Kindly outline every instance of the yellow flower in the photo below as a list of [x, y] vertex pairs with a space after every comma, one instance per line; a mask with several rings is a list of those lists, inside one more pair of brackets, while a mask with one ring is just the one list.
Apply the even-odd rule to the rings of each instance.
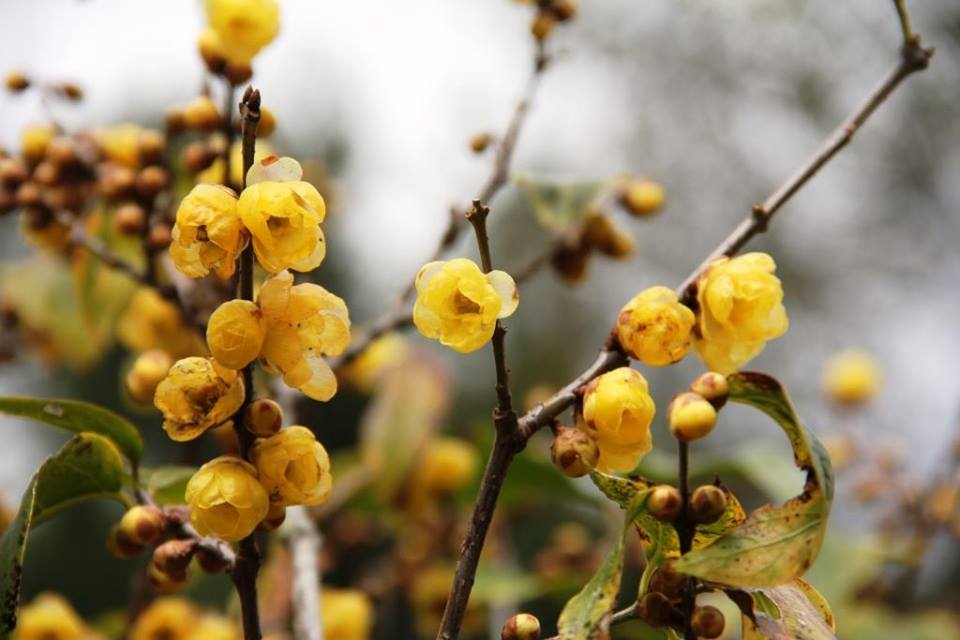
[[620, 202], [628, 212], [635, 216], [646, 216], [656, 212], [663, 206], [665, 199], [665, 193], [661, 185], [651, 180], [643, 178], [632, 178], [625, 182], [620, 193]]
[[244, 382], [236, 371], [221, 367], [213, 358], [189, 357], [175, 363], [157, 387], [154, 403], [164, 416], [163, 428], [174, 441], [185, 441], [195, 439], [207, 430], [229, 419], [242, 405], [244, 397]]
[[321, 616], [325, 640], [367, 640], [370, 636], [373, 622], [374, 610], [369, 598], [365, 593], [354, 589], [337, 589], [326, 587], [321, 591]]
[[283, 271], [266, 280], [258, 295], [258, 302], [264, 320], [266, 332], [260, 358], [267, 371], [283, 375], [286, 385], [300, 390], [314, 400], [328, 401], [337, 391], [337, 379], [322, 355], [340, 355], [350, 341], [350, 322], [347, 308], [343, 300], [316, 284], [306, 283], [293, 286], [293, 276], [287, 271]]
[[229, 542], [236, 542], [250, 535], [267, 514], [269, 507], [268, 493], [257, 479], [256, 468], [237, 457], [221, 456], [206, 463], [193, 475], [186, 486], [185, 499], [190, 508], [191, 522], [201, 535], [212, 535]]
[[223, 616], [211, 614], [205, 614], [199, 620], [187, 636], [187, 640], [241, 640], [241, 634], [236, 624]]
[[326, 212], [324, 200], [314, 186], [302, 180], [302, 167], [292, 158], [270, 156], [252, 166], [247, 176], [247, 187], [243, 190], [238, 203], [238, 211], [243, 223], [251, 234], [257, 259], [266, 271], [275, 273], [288, 268], [298, 271], [309, 271], [321, 264], [326, 252], [325, 239], [319, 225], [324, 220]]
[[243, 246], [242, 224], [237, 212], [237, 198], [233, 191], [220, 185], [201, 184], [194, 187], [182, 201], [177, 211], [170, 249], [170, 255], [177, 269], [189, 277], [202, 277], [212, 271], [222, 278], [229, 278], [234, 272], [237, 257]]
[[130, 640], [186, 640], [196, 622], [198, 615], [193, 605], [182, 597], [168, 596], [156, 599], [137, 617], [129, 634]]
[[517, 308], [519, 296], [513, 277], [502, 271], [492, 271], [485, 275], [475, 263], [467, 259], [431, 262], [422, 267], [416, 278], [417, 297], [413, 314], [414, 323], [421, 334], [463, 353], [471, 352], [480, 348], [491, 339], [498, 319], [510, 316]]
[[265, 332], [259, 307], [253, 301], [234, 299], [220, 305], [210, 316], [207, 327], [207, 340], [211, 354], [222, 366], [236, 370], [241, 369], [258, 357], [264, 341]]
[[279, 7], [276, 0], [205, 0], [205, 7], [210, 26], [219, 38], [219, 51], [230, 61], [237, 64], [248, 63], [260, 50], [274, 39], [279, 29]]
[[162, 349], [177, 358], [204, 353], [205, 349], [202, 340], [196, 331], [185, 325], [180, 312], [175, 305], [162, 297], [153, 287], [140, 287], [132, 296], [123, 314], [118, 321], [116, 330], [119, 341], [125, 346], [134, 351], [141, 352], [153, 349]]
[[251, 459], [257, 470], [261, 482], [268, 493], [271, 503], [287, 506], [302, 504], [313, 505], [322, 503], [330, 493], [333, 481], [328, 453], [308, 428], [300, 426], [293, 426], [282, 429], [273, 436], [256, 440], [251, 450]]
[[655, 404], [649, 393], [646, 379], [638, 372], [628, 367], [621, 367], [600, 376], [588, 385], [583, 402], [584, 429], [597, 441], [600, 453], [596, 467], [602, 471], [631, 471], [652, 448], [650, 426], [655, 413]]
[[94, 138], [100, 150], [107, 159], [122, 166], [130, 168], [137, 168], [140, 164], [140, 142], [145, 130], [137, 124], [125, 123], [100, 129], [94, 132]]
[[24, 158], [29, 162], [34, 163], [42, 160], [46, 152], [47, 147], [56, 135], [56, 131], [53, 127], [46, 125], [33, 125], [25, 128], [21, 135], [21, 148]]
[[694, 336], [694, 348], [710, 369], [725, 374], [733, 372], [761, 352], [767, 341], [783, 335], [788, 329], [787, 313], [782, 303], [783, 292], [780, 280], [774, 274], [776, 266], [772, 258], [764, 253], [755, 252], [734, 258], [720, 257], [700, 277], [698, 284], [698, 330]]
[[881, 374], [878, 364], [870, 353], [861, 350], [849, 349], [836, 354], [828, 361], [823, 374], [823, 389], [830, 399], [840, 404], [854, 405], [868, 401], [875, 396], [879, 388], [881, 380]]
[[470, 443], [461, 439], [449, 437], [442, 437], [428, 443], [417, 469], [414, 486], [430, 494], [446, 494], [455, 492], [464, 487], [475, 477], [479, 463], [476, 450]]
[[18, 640], [80, 640], [88, 635], [84, 623], [76, 613], [68, 601], [58, 594], [50, 593], [41, 593], [28, 605], [23, 607], [20, 612], [14, 638]]
[[689, 350], [691, 332], [695, 323], [695, 315], [689, 308], [679, 303], [676, 293], [667, 287], [658, 286], [647, 289], [637, 295], [624, 306], [619, 315], [617, 326], [619, 341], [627, 354], [649, 366], [665, 366], [681, 360]]
[[386, 372], [400, 366], [410, 354], [410, 344], [406, 337], [395, 332], [386, 334], [374, 340], [357, 358], [339, 369], [340, 376], [350, 384], [365, 391], [370, 391]]

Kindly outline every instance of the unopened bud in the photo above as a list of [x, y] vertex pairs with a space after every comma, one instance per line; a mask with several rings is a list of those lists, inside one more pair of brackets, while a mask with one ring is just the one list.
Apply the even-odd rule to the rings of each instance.
[[520, 613], [509, 618], [502, 628], [501, 636], [502, 640], [538, 640], [540, 637], [540, 623], [537, 617], [528, 613]]
[[108, 534], [106, 541], [106, 545], [109, 552], [114, 556], [120, 559], [127, 559], [135, 557], [144, 550], [145, 546], [135, 542], [125, 535], [118, 524], [113, 526]]
[[581, 243], [564, 243], [551, 254], [551, 266], [562, 279], [568, 283], [573, 284], [582, 280], [586, 272], [587, 264], [590, 253], [590, 249]]
[[690, 517], [697, 524], [709, 524], [714, 522], [723, 515], [727, 507], [727, 499], [723, 490], [716, 486], [710, 485], [703, 485], [694, 490], [690, 497], [689, 506]]
[[726, 377], [722, 374], [715, 372], [706, 372], [693, 381], [690, 386], [690, 391], [701, 396], [708, 401], [718, 410], [723, 407], [727, 400], [729, 393], [729, 384]]
[[133, 195], [136, 184], [136, 172], [128, 167], [109, 164], [103, 164], [100, 169], [98, 179], [98, 189], [103, 196], [109, 200], [119, 200]]
[[121, 235], [139, 235], [146, 229], [147, 219], [146, 213], [142, 207], [135, 203], [130, 202], [118, 207], [114, 213], [113, 218], [113, 225], [115, 232]]
[[647, 508], [650, 513], [659, 520], [666, 522], [673, 522], [681, 512], [682, 508], [682, 498], [679, 491], [673, 486], [662, 484], [653, 488], [647, 500]]
[[709, 639], [717, 638], [723, 633], [725, 625], [725, 620], [724, 616], [720, 610], [713, 606], [697, 606], [692, 614], [691, 625], [694, 631], [699, 637]]
[[640, 599], [637, 613], [639, 617], [653, 627], [675, 626], [683, 623], [683, 617], [679, 610], [673, 606], [664, 594], [653, 591], [647, 593]]
[[148, 567], [147, 572], [148, 580], [156, 592], [163, 594], [170, 594], [176, 592], [186, 584], [188, 577], [187, 571], [167, 573], [160, 568], [155, 563], [151, 562]]
[[268, 512], [265, 518], [259, 525], [260, 529], [267, 532], [276, 530], [282, 525], [285, 520], [286, 514], [286, 508], [282, 505], [270, 504]]
[[214, 30], [210, 29], [205, 29], [198, 38], [198, 51], [208, 70], [215, 75], [221, 75], [225, 69], [227, 64], [225, 59], [221, 51], [221, 46], [219, 38]]
[[183, 110], [174, 108], [167, 111], [164, 118], [166, 130], [168, 134], [175, 134], [181, 132], [187, 128], [186, 118]]
[[201, 546], [196, 552], [195, 556], [198, 564], [203, 571], [209, 574], [215, 574], [224, 572], [231, 566], [224, 556]]
[[577, 9], [577, 3], [573, 0], [553, 0], [549, 6], [549, 11], [556, 17], [557, 21], [562, 22], [569, 20], [576, 15]]
[[158, 349], [153, 349], [140, 354], [134, 362], [125, 379], [125, 385], [128, 392], [133, 399], [144, 404], [152, 403], [156, 388], [165, 377], [173, 363], [173, 358], [165, 351]]
[[584, 241], [586, 245], [612, 258], [622, 258], [631, 254], [634, 248], [633, 238], [626, 232], [617, 228], [605, 214], [594, 213], [587, 217], [583, 233]]
[[119, 526], [122, 534], [135, 543], [143, 545], [149, 545], [156, 541], [162, 533], [165, 526], [165, 522], [162, 512], [156, 506], [138, 505], [129, 509], [120, 520]]
[[283, 416], [281, 406], [275, 401], [268, 398], [253, 400], [247, 408], [244, 418], [244, 424], [249, 432], [258, 437], [265, 438], [273, 435], [279, 431], [282, 425]]
[[159, 570], [168, 575], [179, 576], [185, 574], [198, 547], [198, 541], [194, 538], [168, 540], [155, 548], [153, 555], [152, 562]]
[[660, 209], [663, 205], [665, 198], [664, 189], [657, 183], [647, 179], [632, 179], [625, 185], [620, 193], [619, 199], [622, 206], [631, 214], [638, 217], [651, 215]]
[[202, 131], [211, 132], [219, 128], [222, 122], [220, 113], [210, 97], [206, 96], [199, 96], [190, 102], [183, 110], [184, 123], [187, 128], [194, 129]]
[[25, 208], [30, 207], [39, 207], [43, 201], [41, 188], [37, 183], [30, 181], [21, 184], [15, 193], [15, 198], [18, 205]]
[[8, 90], [14, 93], [19, 93], [29, 88], [31, 82], [27, 75], [20, 71], [13, 71], [8, 73], [4, 78], [4, 84], [7, 89]]
[[152, 129], [147, 129], [141, 132], [138, 142], [138, 152], [140, 162], [144, 165], [149, 165], [158, 163], [163, 159], [163, 155], [166, 147], [166, 137], [162, 132]]
[[539, 41], [544, 41], [550, 34], [557, 23], [557, 19], [553, 13], [546, 11], [539, 11], [535, 17], [531, 25], [531, 34]]
[[196, 174], [210, 167], [219, 156], [218, 151], [211, 145], [204, 141], [197, 141], [188, 145], [184, 150], [182, 154], [182, 161], [185, 169], [192, 174]]
[[169, 224], [159, 222], [152, 225], [149, 231], [147, 240], [149, 248], [154, 251], [161, 251], [167, 248], [172, 241], [172, 231]]
[[475, 153], [479, 154], [486, 150], [493, 141], [493, 136], [488, 133], [481, 133], [472, 136], [469, 142], [470, 149]]
[[228, 62], [225, 67], [222, 74], [232, 85], [237, 86], [242, 84], [248, 81], [252, 78], [253, 72], [252, 66], [248, 63], [234, 63]]
[[581, 477], [587, 474], [597, 462], [599, 455], [599, 449], [597, 443], [586, 433], [578, 429], [562, 426], [558, 430], [551, 446], [551, 456], [554, 463], [564, 474], [570, 477]]
[[68, 167], [77, 163], [79, 159], [75, 142], [71, 138], [65, 137], [57, 137], [52, 140], [47, 147], [45, 155], [47, 160], [51, 162], [56, 166], [61, 168]]
[[153, 198], [169, 186], [170, 176], [166, 169], [158, 166], [148, 166], [137, 173], [136, 180], [136, 188], [138, 193], [145, 198]]
[[5, 186], [12, 189], [15, 188], [28, 179], [29, 175], [26, 165], [22, 160], [13, 158], [2, 158], [0, 161], [0, 181]]
[[43, 160], [34, 169], [32, 176], [33, 180], [42, 185], [49, 186], [56, 184], [59, 180], [61, 176], [61, 172], [58, 166], [48, 160]]
[[707, 436], [712, 430], [716, 422], [716, 409], [704, 397], [692, 392], [686, 392], [678, 395], [672, 400], [667, 410], [667, 418], [671, 432], [680, 442], [691, 442]]

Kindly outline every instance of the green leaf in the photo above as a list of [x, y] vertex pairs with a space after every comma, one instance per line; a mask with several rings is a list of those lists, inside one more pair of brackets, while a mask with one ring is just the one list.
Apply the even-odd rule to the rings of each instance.
[[183, 504], [186, 485], [195, 472], [197, 468], [186, 466], [166, 466], [150, 469], [140, 469], [141, 480], [146, 490], [156, 503], [162, 506], [168, 505]]
[[143, 441], [137, 428], [124, 418], [102, 407], [81, 401], [37, 398], [29, 397], [0, 397], [0, 413], [32, 419], [66, 431], [75, 433], [88, 432], [96, 433], [110, 438], [133, 463], [138, 462], [143, 450]]
[[[744, 591], [752, 598], [753, 608], [745, 607], [742, 624], [744, 640], [835, 640], [833, 616], [828, 603], [819, 592], [803, 580], [797, 579], [791, 583], [766, 589], [748, 589]], [[734, 598], [742, 607], [744, 601], [740, 598]]]
[[807, 479], [802, 493], [780, 506], [765, 505], [750, 514], [746, 521], [715, 539], [708, 545], [695, 549], [675, 562], [678, 571], [720, 584], [739, 587], [771, 587], [790, 582], [804, 573], [816, 557], [824, 536], [833, 493], [833, 478], [828, 456], [820, 443], [802, 426], [785, 391], [774, 378], [758, 373], [738, 373], [727, 377], [730, 384], [730, 400], [756, 407], [774, 419], [787, 435], [792, 445], [797, 466], [806, 472]]
[[622, 575], [624, 546], [625, 537], [632, 524], [645, 510], [649, 490], [642, 490], [636, 493], [627, 511], [622, 533], [618, 537], [617, 542], [603, 564], [585, 585], [582, 590], [568, 601], [558, 619], [559, 640], [588, 640], [596, 636], [607, 616], [611, 614], [619, 589]]
[[538, 223], [551, 231], [562, 233], [577, 224], [604, 196], [611, 185], [610, 180], [568, 181], [528, 176], [517, 176], [516, 181], [530, 201], [534, 215]]
[[107, 497], [123, 501], [120, 492], [123, 479], [123, 463], [120, 453], [109, 439], [93, 433], [82, 433], [75, 436], [56, 454], [45, 461], [33, 477], [23, 497], [16, 517], [0, 539], [0, 638], [5, 638], [15, 627], [18, 607], [24, 556], [29, 533], [33, 527], [62, 509], [79, 501], [99, 497]]

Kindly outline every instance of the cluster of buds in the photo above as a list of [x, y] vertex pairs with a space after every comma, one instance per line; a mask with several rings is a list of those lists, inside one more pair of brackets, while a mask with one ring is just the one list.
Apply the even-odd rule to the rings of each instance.
[[[689, 588], [689, 578], [673, 570], [668, 563], [655, 572], [651, 580], [649, 590], [639, 599], [638, 616], [653, 627], [668, 627], [680, 632], [684, 629], [685, 621], [681, 606], [685, 591]], [[708, 605], [694, 607], [690, 620], [691, 626], [697, 637], [708, 639], [718, 638], [722, 635], [725, 627], [725, 619], [723, 613], [715, 607]]]
[[565, 22], [573, 18], [577, 11], [577, 0], [537, 0], [537, 11], [531, 24], [531, 32], [538, 42], [543, 42], [551, 34], [557, 24]]
[[714, 372], [706, 372], [699, 377], [690, 385], [690, 390], [677, 395], [668, 406], [667, 417], [670, 431], [679, 441], [687, 443], [706, 437], [713, 429], [716, 423], [718, 409], [725, 404], [730, 388], [724, 375]]

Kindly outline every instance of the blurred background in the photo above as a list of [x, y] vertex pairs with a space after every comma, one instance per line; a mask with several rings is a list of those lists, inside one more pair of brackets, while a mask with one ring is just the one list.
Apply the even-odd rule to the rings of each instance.
[[[574, 20], [557, 28], [548, 45], [551, 60], [521, 133], [512, 170], [533, 179], [585, 181], [640, 174], [660, 183], [668, 196], [661, 214], [639, 221], [617, 211], [616, 222], [635, 236], [635, 251], [627, 260], [592, 259], [585, 279], [574, 287], [546, 270], [523, 284], [519, 311], [511, 318], [508, 351], [518, 399], [539, 386], [560, 386], [592, 361], [622, 303], [649, 285], [677, 286], [744, 215], [787, 177], [896, 63], [900, 34], [892, 3], [873, 0], [778, 2], [745, 1], [585, 0]], [[914, 28], [937, 52], [929, 70], [909, 78], [838, 157], [779, 213], [770, 231], [749, 245], [776, 257], [791, 328], [749, 365], [783, 381], [808, 426], [819, 435], [851, 434], [863, 458], [881, 453], [895, 459], [896, 472], [840, 472], [829, 542], [810, 579], [832, 599], [853, 600], [854, 579], [887, 574], [873, 540], [893, 501], [863, 500], [869, 481], [879, 495], [930, 485], [947, 467], [960, 416], [960, 288], [960, 180], [960, 74], [960, 5], [951, 0], [909, 1]], [[315, 2], [283, 0], [281, 35], [256, 59], [253, 82], [278, 120], [273, 147], [324, 169], [324, 194], [334, 205], [325, 227], [330, 251], [316, 278], [346, 300], [358, 328], [382, 314], [432, 252], [452, 206], [466, 206], [490, 171], [492, 156], [472, 154], [467, 141], [476, 133], [503, 130], [532, 70], [531, 7], [505, 0]], [[161, 127], [166, 109], [198, 95], [206, 76], [194, 44], [204, 22], [201, 3], [191, 1], [39, 0], [0, 5], [0, 72], [19, 68], [35, 78], [74, 82], [85, 91], [81, 104], [49, 106], [69, 131], [124, 121]], [[87, 618], [124, 606], [134, 566], [107, 556], [102, 538], [119, 513], [115, 505], [84, 505], [38, 530], [28, 551], [24, 600], [45, 589], [64, 593]], [[19, 359], [0, 368], [0, 394], [86, 398], [134, 417], [145, 433], [148, 464], [169, 461], [178, 448], [161, 434], [159, 416], [131, 407], [122, 397], [120, 380], [130, 356], [115, 347], [95, 364], [79, 369]], [[725, 410], [715, 436], [693, 453], [705, 460], [748, 460], [737, 472], [749, 496], [785, 498], [800, 487], [783, 435], [750, 411]], [[944, 638], [957, 629], [917, 611], [959, 603], [956, 539], [934, 537], [914, 576], [909, 602], [897, 602], [905, 627], [843, 633], [844, 617], [837, 606], [841, 637], [928, 637]], [[411, 341], [440, 363], [452, 402], [439, 427], [477, 441], [493, 403], [493, 369], [486, 349], [463, 357], [411, 334]], [[490, 204], [494, 263], [508, 271], [524, 264], [551, 243], [524, 191], [511, 185]], [[849, 347], [869, 351], [882, 371], [881, 389], [869, 405], [854, 412], [832, 407], [822, 392], [821, 373], [830, 356]], [[32, 472], [62, 441], [62, 436], [4, 417], [0, 501], [16, 506]], [[310, 425], [331, 449], [351, 449], [368, 397], [348, 390], [328, 405], [304, 407]], [[0, 145], [15, 151], [22, 128], [46, 117], [37, 96], [1, 96]], [[645, 372], [661, 408], [703, 368], [692, 356], [674, 367]], [[512, 522], [516, 556], [531, 555], [549, 534], [532, 509]], [[20, 241], [15, 217], [0, 219], [3, 261], [14, 262], [29, 252]], [[602, 509], [582, 507], [570, 516], [599, 540], [609, 525]], [[190, 592], [211, 605], [224, 603], [228, 585], [212, 580]], [[531, 600], [547, 621], [564, 601], [522, 593], [506, 601]], [[666, 461], [674, 452], [659, 412], [653, 440]], [[410, 637], [412, 626], [377, 623], [375, 637]], [[547, 440], [531, 443], [530, 466], [547, 459]], [[472, 238], [465, 233], [451, 254], [476, 257]], [[405, 616], [381, 597], [377, 620]], [[356, 581], [334, 569], [333, 580]]]

